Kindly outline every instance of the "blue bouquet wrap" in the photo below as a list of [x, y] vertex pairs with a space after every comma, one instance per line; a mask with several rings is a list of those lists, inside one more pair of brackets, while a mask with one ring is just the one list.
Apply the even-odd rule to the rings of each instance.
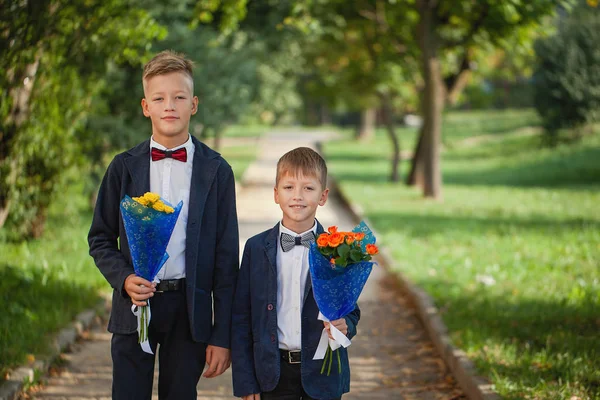
[[[319, 319], [325, 321], [331, 321], [339, 319], [352, 312], [372, 270], [374, 262], [366, 261], [351, 263], [344, 267], [330, 263], [329, 259], [321, 254], [316, 243], [312, 243], [309, 252], [309, 266], [311, 275], [314, 297], [320, 312]], [[330, 373], [334, 351], [341, 346], [346, 347], [350, 345], [350, 340], [332, 325], [330, 327], [333, 339], [329, 338], [325, 328], [322, 333], [321, 338], [313, 359], [325, 359], [320, 373], [324, 373], [326, 365], [329, 365], [326, 374]], [[363, 252], [366, 252], [366, 244], [375, 244], [375, 238], [366, 224], [362, 222], [354, 228], [352, 232], [361, 232], [365, 235], [362, 241], [358, 242]], [[337, 353], [338, 372], [341, 372], [339, 353]]]
[[[179, 202], [172, 213], [165, 213], [143, 205], [134, 200], [130, 196], [125, 196], [120, 203], [120, 208], [135, 272], [140, 277], [152, 282], [169, 257], [166, 249], [177, 221], [183, 202]], [[145, 306], [139, 307], [133, 304], [131, 311], [137, 318], [138, 341], [143, 351], [149, 354], [153, 354], [148, 337], [148, 329], [151, 318], [150, 302], [148, 298]], [[172, 206], [163, 200], [164, 205]]]
[[[152, 282], [169, 257], [166, 250], [168, 244], [183, 204], [182, 201], [174, 208], [174, 212], [169, 214], [155, 210], [153, 208], [144, 206], [126, 195], [121, 202], [120, 207], [135, 272], [140, 277]], [[171, 205], [163, 200], [166, 205]]]
[[333, 267], [329, 260], [319, 253], [316, 243], [312, 243], [309, 254], [309, 260], [313, 289], [314, 297], [321, 313], [330, 320], [335, 320], [341, 318], [354, 310], [357, 301], [371, 272], [374, 263], [370, 261], [350, 264], [346, 267]]

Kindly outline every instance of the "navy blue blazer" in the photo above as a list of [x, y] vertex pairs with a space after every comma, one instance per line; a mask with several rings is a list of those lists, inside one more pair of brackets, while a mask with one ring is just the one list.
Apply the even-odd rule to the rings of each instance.
[[[238, 273], [239, 251], [239, 241], [235, 197], [235, 182], [231, 166], [218, 154], [192, 136], [195, 148], [190, 189], [189, 208], [186, 235], [186, 298], [191, 330], [193, 340], [230, 349], [231, 316], [233, 297]], [[124, 288], [125, 278], [134, 272], [126, 235], [119, 208], [120, 202], [125, 195], [140, 196], [150, 190], [150, 145], [148, 140], [135, 147], [116, 156], [110, 164], [101, 184], [88, 238], [90, 253], [101, 272], [113, 288], [112, 308], [108, 329], [111, 333], [126, 334], [136, 332], [137, 320], [130, 310], [132, 302]], [[214, 304], [214, 322], [213, 317], [213, 300]]]
[[[277, 324], [277, 236], [279, 232], [279, 223], [272, 228], [249, 239], [245, 246], [234, 302], [232, 333], [232, 366], [234, 395], [240, 397], [254, 393], [266, 392], [274, 390], [280, 378], [280, 359]], [[301, 344], [301, 365], [302, 385], [307, 394], [316, 399], [335, 399], [350, 390], [350, 372], [347, 349], [339, 348], [342, 371], [339, 375], [335, 356], [330, 376], [319, 374], [324, 360], [312, 360], [318, 345], [323, 327], [323, 322], [317, 319], [319, 311], [313, 296], [310, 274], [305, 289], [302, 315]], [[348, 337], [352, 338], [356, 333], [356, 327], [360, 318], [360, 311], [357, 305], [354, 311], [345, 317], [348, 327]], [[323, 232], [323, 227], [317, 222], [317, 233]]]

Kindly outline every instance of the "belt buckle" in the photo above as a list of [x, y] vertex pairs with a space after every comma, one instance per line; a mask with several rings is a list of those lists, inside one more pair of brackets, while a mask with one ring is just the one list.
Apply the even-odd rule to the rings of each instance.
[[298, 353], [300, 356], [300, 351], [295, 352], [289, 351], [288, 352], [288, 363], [291, 364], [299, 364], [301, 363], [301, 359], [300, 361], [294, 361], [292, 355], [292, 353]]

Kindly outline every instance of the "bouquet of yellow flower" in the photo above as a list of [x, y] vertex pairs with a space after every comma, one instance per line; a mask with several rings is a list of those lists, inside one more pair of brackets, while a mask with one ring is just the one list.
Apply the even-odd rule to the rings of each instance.
[[[169, 257], [166, 249], [174, 228], [183, 203], [181, 202], [175, 207], [162, 200], [158, 194], [147, 192], [142, 196], [133, 198], [126, 196], [122, 199], [120, 207], [135, 274], [151, 282], [155, 279], [157, 274]], [[145, 352], [152, 354], [148, 341], [148, 328], [151, 316], [149, 299], [146, 306], [142, 307], [132, 306], [132, 312], [138, 317], [138, 341]]]
[[[309, 253], [309, 264], [313, 288], [313, 294], [320, 312], [318, 318], [323, 321], [332, 321], [342, 318], [354, 310], [358, 299], [373, 267], [372, 256], [378, 253], [373, 233], [363, 221], [350, 232], [340, 232], [336, 226], [328, 227], [328, 232], [321, 234], [317, 239], [316, 243], [311, 246]], [[345, 348], [351, 344], [350, 340], [332, 325], [330, 327], [333, 339], [329, 339], [327, 332], [323, 330], [321, 338], [313, 359], [324, 359], [321, 374], [327, 369], [327, 376], [330, 372], [334, 358], [334, 352], [337, 354], [338, 373], [342, 371], [339, 352], [335, 352], [341, 346]]]

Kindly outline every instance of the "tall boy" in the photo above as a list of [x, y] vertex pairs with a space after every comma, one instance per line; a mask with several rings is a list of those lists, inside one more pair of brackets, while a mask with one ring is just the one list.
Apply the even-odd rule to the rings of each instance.
[[[234, 177], [230, 166], [222, 157], [189, 134], [190, 117], [197, 112], [198, 100], [193, 94], [192, 63], [182, 55], [169, 51], [164, 51], [155, 56], [144, 68], [143, 79], [144, 97], [141, 102], [144, 115], [152, 121], [152, 138], [115, 157], [109, 166], [101, 185], [88, 239], [91, 254], [97, 266], [113, 288], [112, 310], [108, 330], [112, 333], [111, 350], [113, 362], [113, 399], [151, 399], [155, 356], [143, 351], [138, 343], [137, 321], [131, 310], [132, 305], [143, 306], [151, 297], [150, 345], [154, 353], [159, 343], [159, 399], [197, 399], [196, 386], [206, 362], [208, 367], [204, 377], [216, 377], [230, 366], [231, 309], [238, 270], [238, 229], [235, 202]], [[149, 191], [155, 192], [173, 205], [183, 200], [183, 206], [167, 248], [170, 257], [157, 276], [161, 283], [151, 283], [135, 275], [128, 243], [119, 209], [120, 200], [126, 195], [139, 196]], [[214, 299], [214, 322], [212, 311]]]
[[[320, 373], [323, 360], [312, 360], [325, 324], [317, 319], [319, 311], [313, 296], [308, 261], [308, 245], [324, 229], [315, 219], [317, 208], [325, 204], [328, 196], [326, 185], [327, 169], [324, 160], [314, 151], [308, 148], [297, 148], [285, 154], [278, 162], [274, 197], [283, 212], [282, 220], [272, 228], [249, 239], [245, 247], [234, 302], [232, 334], [232, 362], [234, 395], [247, 400], [260, 400], [339, 399], [342, 394], [349, 391], [350, 375], [347, 351], [340, 347], [341, 373], [336, 370], [328, 376]], [[351, 339], [356, 333], [356, 326], [360, 317], [360, 310], [356, 306], [354, 311], [345, 317], [331, 322]]]

